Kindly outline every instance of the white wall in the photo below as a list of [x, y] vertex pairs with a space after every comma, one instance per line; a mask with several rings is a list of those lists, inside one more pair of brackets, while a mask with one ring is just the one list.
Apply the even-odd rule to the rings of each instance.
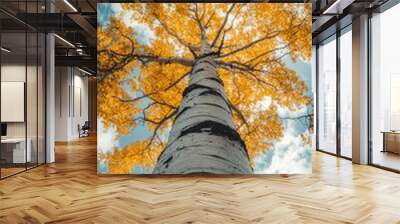
[[71, 127], [72, 127], [71, 134], [73, 138], [77, 138], [79, 134], [78, 131], [78, 124], [82, 126], [86, 120], [87, 122], [88, 120], [88, 78], [81, 75], [83, 74], [79, 72], [77, 76], [77, 70], [75, 70], [74, 73], [74, 83], [73, 81], [74, 89], [74, 93], [73, 91], [74, 96], [72, 96], [74, 100], [74, 106], [73, 111], [76, 113], [73, 113], [73, 117]]
[[65, 67], [56, 67], [55, 70], [55, 141], [68, 141], [68, 119], [69, 115], [68, 110], [69, 107], [68, 102], [69, 98], [68, 94], [69, 90], [69, 68]]
[[[44, 84], [43, 79], [44, 75], [40, 66], [39, 67], [28, 65], [15, 63], [11, 64], [3, 64], [1, 67], [1, 82], [22, 82], [26, 83], [26, 108], [24, 104], [21, 112], [27, 115], [26, 120], [21, 122], [7, 122], [7, 137], [14, 138], [24, 138], [25, 134], [29, 140], [32, 153], [32, 161], [36, 163], [36, 158], [39, 158], [39, 163], [44, 163], [44, 150], [45, 145], [44, 138], [45, 133], [44, 128], [45, 123], [44, 116], [44, 94], [45, 90], [43, 88]], [[12, 108], [3, 107], [1, 110], [12, 110]], [[22, 95], [24, 94], [24, 90], [20, 90]], [[2, 98], [7, 96], [2, 95]], [[7, 111], [12, 113], [14, 111]], [[25, 80], [27, 76], [27, 81]]]
[[55, 124], [56, 128], [55, 139], [57, 141], [68, 141], [76, 139], [79, 137], [78, 129], [78, 125], [83, 125], [88, 119], [88, 78], [81, 72], [75, 68], [69, 67], [56, 67], [56, 75], [55, 108]]
[[[1, 66], [1, 81], [8, 82], [26, 82], [25, 77], [28, 71], [28, 75], [35, 74], [36, 76], [36, 66], [29, 66], [25, 67], [25, 65], [15, 64], [5, 64]], [[8, 137], [25, 137], [25, 122], [7, 122], [8, 126], [7, 128], [7, 132]], [[31, 108], [27, 109], [29, 112], [33, 112], [32, 106], [34, 110], [36, 112], [36, 88], [27, 88], [27, 106]], [[27, 113], [28, 122], [34, 122], [35, 124], [28, 123], [28, 128], [35, 126], [34, 128], [36, 131], [36, 121], [37, 117], [36, 113], [30, 113]], [[32, 80], [28, 78], [28, 82], [30, 86], [36, 86], [36, 80]], [[3, 110], [7, 110], [7, 108], [0, 108]], [[28, 129], [28, 138], [30, 133]]]
[[[1, 68], [1, 81], [12, 81], [25, 82], [25, 73], [26, 75], [25, 68], [25, 64], [23, 65], [13, 64], [10, 64], [6, 65], [2, 65]], [[25, 123], [23, 122], [14, 122], [10, 123], [7, 123], [7, 137], [25, 137]], [[1, 110], [5, 110], [7, 108], [1, 108]]]

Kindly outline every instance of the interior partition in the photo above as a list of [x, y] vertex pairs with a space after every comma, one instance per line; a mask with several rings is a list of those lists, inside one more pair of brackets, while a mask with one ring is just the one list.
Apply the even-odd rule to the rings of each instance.
[[[35, 167], [46, 162], [45, 138], [45, 116], [45, 94], [46, 90], [45, 77], [45, 60], [46, 56], [45, 49], [46, 42], [45, 38], [45, 34], [22, 22], [16, 20], [13, 16], [2, 11], [0, 16], [15, 22], [11, 30], [10, 26], [3, 27], [4, 24], [0, 24], [0, 45], [1, 49], [0, 64], [0, 83], [1, 101], [0, 109], [1, 133], [0, 156], [0, 178], [2, 179]], [[12, 7], [20, 13], [26, 12], [35, 13], [44, 9], [39, 8], [40, 1], [30, 2], [26, 1], [13, 5], [8, 2], [7, 6]], [[6, 5], [6, 2], [2, 2], [0, 6]]]

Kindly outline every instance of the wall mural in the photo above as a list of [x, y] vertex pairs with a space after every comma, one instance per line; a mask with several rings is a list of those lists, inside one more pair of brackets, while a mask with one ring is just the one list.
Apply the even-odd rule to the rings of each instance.
[[196, 173], [229, 174], [311, 173], [311, 135], [313, 131], [313, 106], [311, 86], [311, 4], [265, 3], [231, 4], [159, 3], [98, 3], [98, 158], [98, 174], [189, 174]]

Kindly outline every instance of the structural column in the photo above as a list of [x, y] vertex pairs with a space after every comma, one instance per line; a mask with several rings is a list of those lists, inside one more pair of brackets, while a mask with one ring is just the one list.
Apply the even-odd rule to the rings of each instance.
[[[54, 34], [48, 33], [46, 36], [46, 97], [46, 163], [50, 163], [55, 162], [55, 147], [54, 143], [55, 127], [55, 47]], [[54, 11], [54, 7], [51, 1], [47, 1], [46, 7], [46, 11], [50, 12]]]
[[352, 159], [354, 163], [361, 164], [368, 164], [368, 88], [368, 29], [368, 14], [364, 14], [354, 19], [353, 18], [352, 29], [353, 33], [352, 34], [352, 70], [353, 75], [352, 84], [352, 93], [353, 97], [352, 102]]

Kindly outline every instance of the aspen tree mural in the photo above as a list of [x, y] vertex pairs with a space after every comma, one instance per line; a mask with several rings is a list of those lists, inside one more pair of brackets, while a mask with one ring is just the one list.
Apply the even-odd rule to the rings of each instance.
[[194, 174], [199, 173], [222, 174], [311, 173], [311, 141], [313, 113], [311, 85], [311, 4], [263, 3], [222, 3], [218, 4], [182, 3], [98, 3], [98, 174]]

